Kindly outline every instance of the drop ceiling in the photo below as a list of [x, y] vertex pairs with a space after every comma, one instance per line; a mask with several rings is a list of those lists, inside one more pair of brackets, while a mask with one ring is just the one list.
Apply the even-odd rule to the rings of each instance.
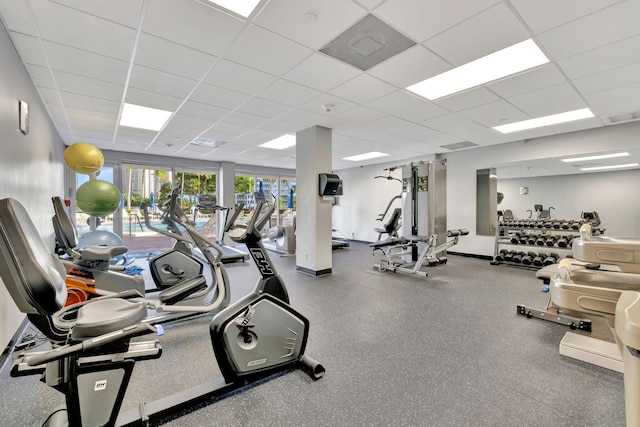
[[[104, 149], [295, 169], [295, 148], [272, 150], [258, 146], [266, 141], [316, 125], [333, 129], [333, 165], [335, 169], [392, 161], [612, 125], [640, 118], [640, 2], [636, 0], [450, 0], [263, 0], [246, 20], [202, 0], [0, 0], [0, 15], [65, 144], [85, 141]], [[529, 38], [533, 38], [551, 62], [521, 74], [430, 102], [403, 88]], [[417, 44], [364, 71], [319, 51], [369, 13]], [[505, 135], [492, 130], [493, 126], [588, 107], [596, 116], [567, 126], [553, 126]], [[118, 125], [124, 102], [172, 111], [171, 120], [158, 133]], [[371, 151], [387, 152], [388, 156], [355, 164], [341, 158]], [[215, 147], [204, 147], [190, 142], [203, 139], [221, 142]]]

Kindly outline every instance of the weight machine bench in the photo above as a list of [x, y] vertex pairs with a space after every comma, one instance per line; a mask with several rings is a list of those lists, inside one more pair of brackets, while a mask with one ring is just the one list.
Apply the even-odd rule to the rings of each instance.
[[[382, 272], [389, 271], [421, 276], [425, 277], [429, 274], [420, 269], [424, 266], [433, 266], [441, 264], [446, 264], [447, 260], [446, 256], [438, 256], [445, 253], [447, 249], [457, 244], [460, 236], [468, 235], [469, 231], [465, 229], [448, 230], [445, 236], [454, 238], [436, 246], [438, 234], [433, 234], [430, 236], [416, 236], [394, 237], [385, 240], [372, 243], [369, 246], [373, 248], [374, 255], [377, 250], [381, 251], [384, 256], [378, 264], [374, 264], [374, 268]], [[409, 262], [404, 258], [411, 257]], [[388, 248], [385, 253], [385, 248]]]

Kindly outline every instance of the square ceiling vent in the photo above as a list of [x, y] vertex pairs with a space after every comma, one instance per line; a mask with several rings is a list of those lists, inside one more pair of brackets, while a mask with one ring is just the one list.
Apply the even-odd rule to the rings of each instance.
[[464, 142], [460, 142], [441, 146], [443, 148], [451, 150], [455, 150], [472, 147], [478, 146], [478, 144], [468, 141], [462, 141]]
[[319, 50], [326, 54], [365, 71], [417, 44], [370, 13]]

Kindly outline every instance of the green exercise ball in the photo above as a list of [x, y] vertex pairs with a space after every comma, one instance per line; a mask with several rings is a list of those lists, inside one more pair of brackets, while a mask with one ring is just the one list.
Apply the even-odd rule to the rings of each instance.
[[80, 142], [67, 147], [64, 152], [64, 160], [66, 165], [75, 172], [83, 174], [89, 174], [96, 173], [104, 165], [104, 157], [102, 152], [96, 147], [87, 143]]
[[115, 185], [103, 180], [90, 180], [79, 187], [76, 192], [76, 200], [78, 209], [87, 214], [92, 216], [101, 217], [108, 215], [116, 211], [120, 205], [121, 197], [121, 193]]

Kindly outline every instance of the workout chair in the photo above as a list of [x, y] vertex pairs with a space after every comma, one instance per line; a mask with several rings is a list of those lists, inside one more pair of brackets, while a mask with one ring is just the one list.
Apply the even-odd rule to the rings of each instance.
[[[52, 342], [53, 350], [24, 355], [14, 367], [20, 365], [32, 367], [26, 370], [12, 369], [12, 376], [44, 373], [43, 382], [62, 392], [66, 399], [66, 408], [57, 409], [46, 422], [47, 426], [80, 425], [114, 425], [136, 359], [160, 357], [161, 349], [157, 342], [144, 343], [145, 351], [130, 351], [130, 338], [154, 332], [155, 328], [141, 322], [147, 314], [145, 305], [114, 296], [103, 297], [63, 308], [67, 295], [65, 284], [65, 268], [57, 256], [49, 251], [24, 207], [13, 198], [0, 199], [0, 276], [17, 307]], [[123, 296], [136, 296], [136, 291], [129, 291]]]
[[378, 233], [378, 241], [380, 241], [385, 233], [389, 238], [398, 237], [398, 230], [400, 226], [400, 221], [402, 212], [402, 208], [395, 208], [392, 213], [388, 222], [384, 224], [382, 228], [374, 228], [374, 231]]
[[144, 295], [145, 289], [144, 279], [139, 276], [123, 274], [123, 266], [114, 266], [109, 263], [111, 258], [125, 253], [129, 250], [123, 246], [90, 246], [80, 249], [76, 249], [78, 240], [75, 227], [69, 218], [59, 197], [52, 197], [54, 212], [52, 219], [53, 226], [56, 238], [56, 253], [62, 252], [70, 258], [62, 260], [68, 275], [74, 276], [76, 271], [81, 277], [88, 277], [94, 280], [97, 290], [117, 292], [133, 289]]

